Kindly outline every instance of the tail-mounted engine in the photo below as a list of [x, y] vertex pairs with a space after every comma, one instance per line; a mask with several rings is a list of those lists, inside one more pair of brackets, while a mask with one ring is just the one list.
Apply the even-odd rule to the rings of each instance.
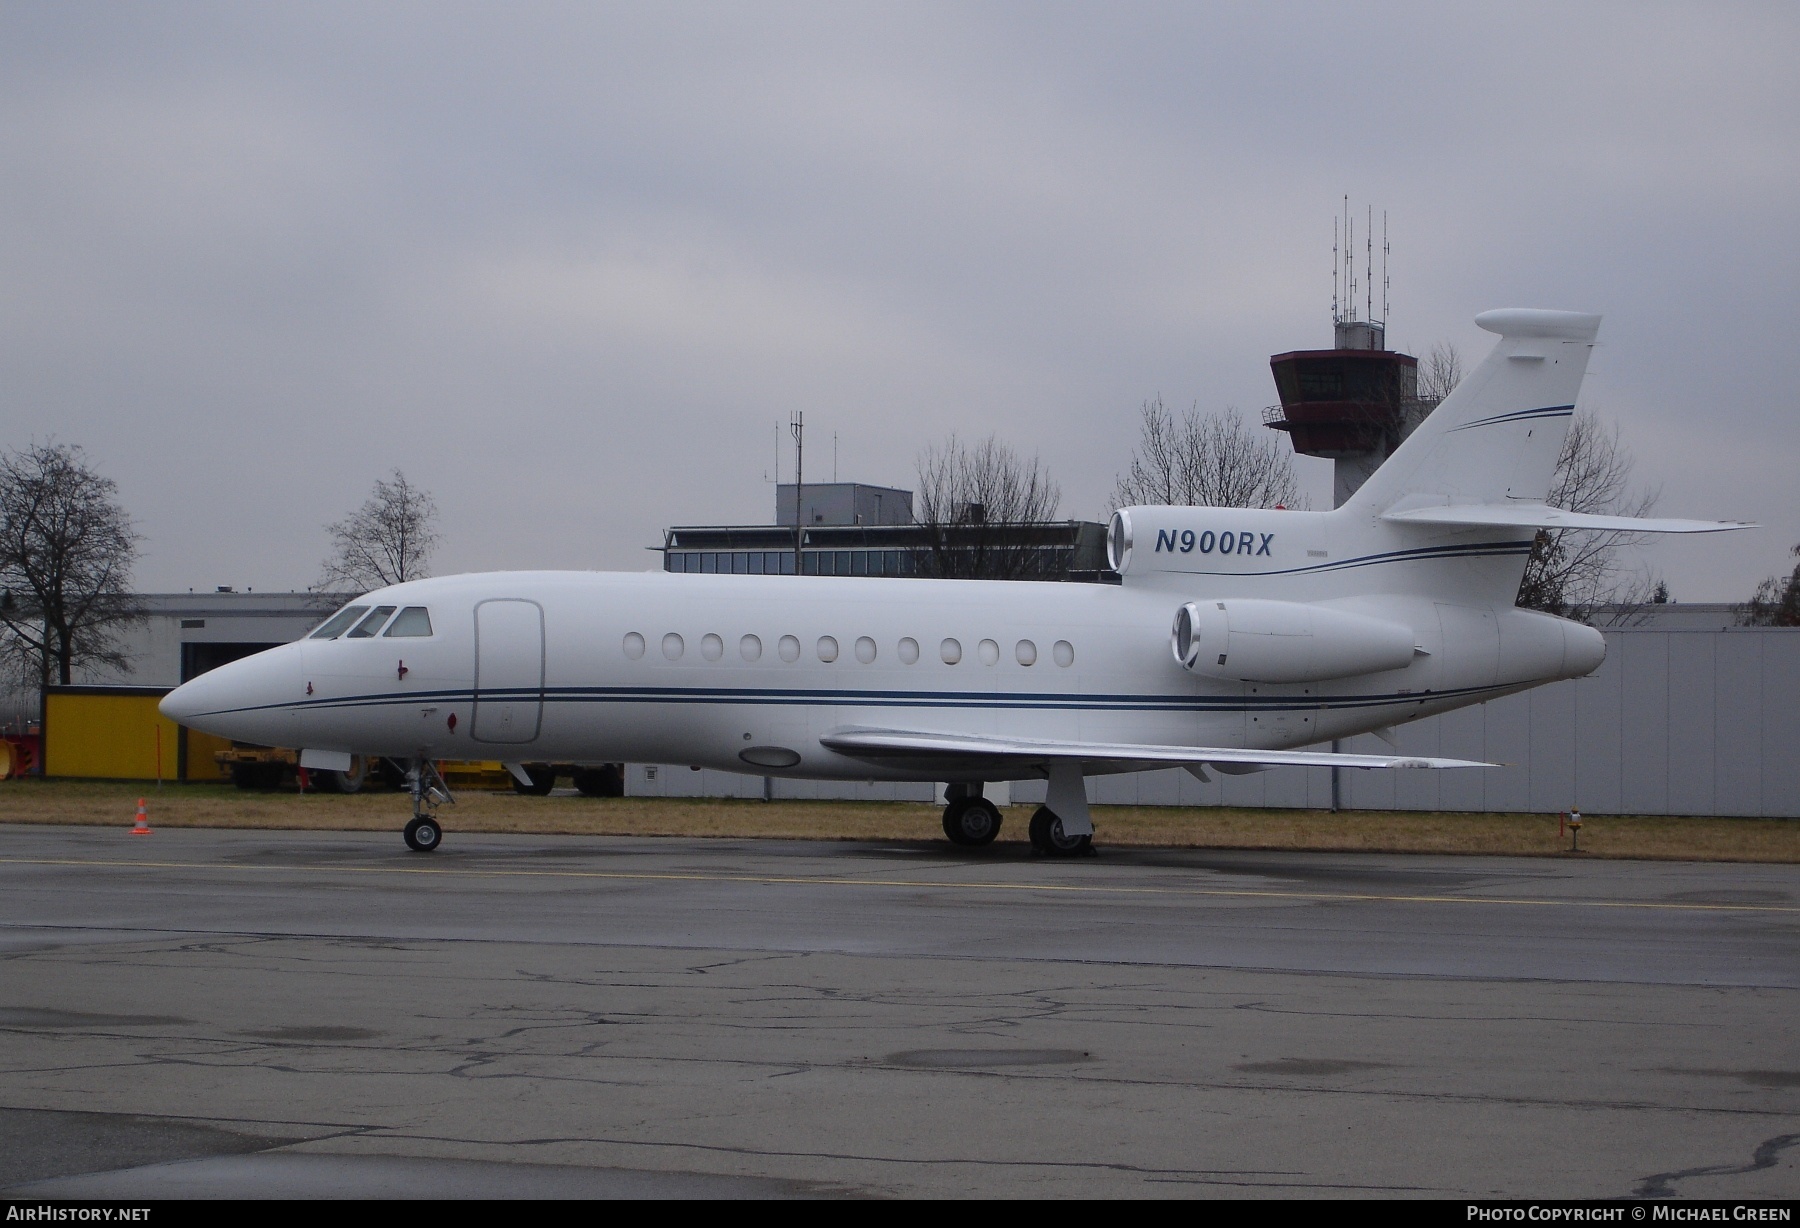
[[1171, 647], [1176, 660], [1190, 672], [1218, 680], [1278, 683], [1318, 681], [1405, 668], [1415, 656], [1415, 637], [1412, 628], [1382, 619], [1299, 602], [1228, 598], [1190, 602], [1180, 607], [1173, 623]]

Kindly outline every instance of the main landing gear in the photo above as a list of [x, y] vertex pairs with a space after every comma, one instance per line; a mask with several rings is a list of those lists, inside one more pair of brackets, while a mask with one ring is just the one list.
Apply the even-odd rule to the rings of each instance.
[[1072, 857], [1093, 854], [1091, 833], [1071, 835], [1065, 833], [1063, 821], [1047, 806], [1039, 806], [1030, 821], [1029, 834], [1032, 847], [1039, 854], [1050, 857]]
[[951, 797], [944, 810], [942, 823], [946, 836], [955, 844], [966, 847], [984, 846], [993, 842], [1002, 826], [1002, 817], [994, 804], [980, 796]]
[[413, 817], [404, 828], [403, 837], [408, 848], [416, 852], [432, 852], [441, 844], [443, 832], [433, 812], [442, 803], [454, 804], [455, 799], [432, 760], [421, 757], [412, 761], [406, 775], [406, 784], [413, 801]]

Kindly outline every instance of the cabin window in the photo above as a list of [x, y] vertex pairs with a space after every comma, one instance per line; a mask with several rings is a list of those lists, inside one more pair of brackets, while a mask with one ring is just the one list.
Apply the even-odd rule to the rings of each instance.
[[958, 664], [962, 657], [962, 647], [959, 641], [953, 638], [945, 638], [940, 645], [940, 656], [944, 663], [951, 665]]
[[704, 659], [708, 661], [717, 661], [721, 659], [724, 651], [722, 638], [718, 635], [713, 633], [708, 633], [701, 639], [701, 652]]
[[1015, 645], [1015, 658], [1020, 665], [1029, 667], [1036, 663], [1038, 654], [1036, 644], [1028, 639], [1022, 639]]
[[877, 656], [877, 647], [875, 642], [872, 638], [865, 636], [857, 639], [855, 643], [855, 654], [858, 661], [863, 664], [869, 664], [874, 662]]
[[778, 642], [778, 650], [780, 658], [785, 662], [790, 663], [796, 662], [800, 655], [800, 644], [796, 636], [790, 635], [783, 635]]
[[344, 638], [372, 638], [378, 633], [381, 627], [394, 612], [397, 607], [381, 606], [376, 608], [352, 629]]
[[311, 638], [334, 639], [359, 619], [370, 608], [365, 605], [353, 605], [343, 609], [327, 621], [312, 634]]
[[1057, 666], [1067, 668], [1073, 664], [1075, 655], [1073, 646], [1068, 640], [1058, 640], [1053, 647], [1053, 657]]
[[402, 610], [385, 632], [385, 637], [394, 638], [419, 637], [430, 637], [433, 633], [427, 607], [407, 607]]
[[1000, 653], [998, 644], [990, 639], [983, 639], [978, 646], [978, 653], [982, 664], [990, 666], [997, 664]]
[[817, 655], [819, 660], [826, 663], [834, 662], [837, 658], [839, 650], [839, 646], [836, 638], [828, 635], [819, 637], [816, 647]]
[[677, 633], [666, 633], [662, 640], [662, 652], [666, 659], [672, 661], [679, 660], [684, 653], [685, 645], [683, 637]]
[[913, 665], [918, 661], [920, 654], [919, 644], [915, 639], [908, 637], [900, 639], [898, 646], [898, 657], [904, 665]]
[[644, 655], [646, 648], [646, 642], [643, 635], [634, 631], [625, 635], [622, 646], [624, 654], [630, 660], [640, 660]]
[[759, 660], [763, 650], [762, 642], [759, 637], [753, 634], [746, 634], [741, 638], [739, 647], [741, 658], [747, 662], [753, 662]]

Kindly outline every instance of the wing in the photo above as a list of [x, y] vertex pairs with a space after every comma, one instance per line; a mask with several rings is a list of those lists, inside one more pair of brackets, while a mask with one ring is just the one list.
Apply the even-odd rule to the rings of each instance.
[[1371, 755], [1310, 751], [1251, 750], [1234, 748], [1075, 742], [854, 727], [833, 731], [821, 737], [821, 745], [850, 757], [887, 764], [904, 763], [922, 768], [937, 765], [958, 771], [990, 767], [1016, 768], [1070, 761], [1080, 762], [1087, 770], [1132, 771], [1174, 766], [1255, 769], [1278, 766], [1350, 767], [1359, 769], [1492, 767], [1498, 765], [1473, 761], [1392, 754]]
[[1655, 533], [1707, 533], [1759, 527], [1745, 522], [1724, 522], [1603, 515], [1573, 512], [1539, 503], [1520, 502], [1503, 505], [1456, 505], [1427, 507], [1387, 513], [1380, 518], [1392, 522], [1452, 526], [1598, 530]]

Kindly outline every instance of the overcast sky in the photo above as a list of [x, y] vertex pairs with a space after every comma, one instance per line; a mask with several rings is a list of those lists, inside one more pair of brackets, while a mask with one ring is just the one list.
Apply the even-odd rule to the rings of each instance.
[[[806, 412], [809, 479], [842, 478], [911, 488], [919, 448], [955, 431], [1037, 453], [1063, 487], [1063, 515], [1098, 519], [1132, 451], [1142, 401], [1257, 411], [1275, 400], [1268, 355], [1330, 344], [1331, 228], [1344, 196], [1389, 215], [1392, 345], [1417, 353], [1448, 340], [1474, 361], [1488, 348], [1471, 317], [1499, 305], [1574, 308], [1606, 315], [1583, 400], [1620, 427], [1664, 515], [1761, 520], [1766, 530], [1660, 544], [1650, 556], [1681, 600], [1740, 600], [1800, 542], [1800, 412], [1793, 387], [1800, 312], [1800, 7], [1771, 5], [628, 4], [92, 4], [2, 2], [0, 14], [0, 448], [50, 440], [82, 445], [142, 528], [141, 589], [304, 587], [316, 578], [333, 521], [397, 465], [442, 507], [439, 572], [525, 566], [645, 568], [665, 525], [768, 522], [779, 424]], [[1315, 506], [1329, 506], [1329, 463], [1302, 461]]]

